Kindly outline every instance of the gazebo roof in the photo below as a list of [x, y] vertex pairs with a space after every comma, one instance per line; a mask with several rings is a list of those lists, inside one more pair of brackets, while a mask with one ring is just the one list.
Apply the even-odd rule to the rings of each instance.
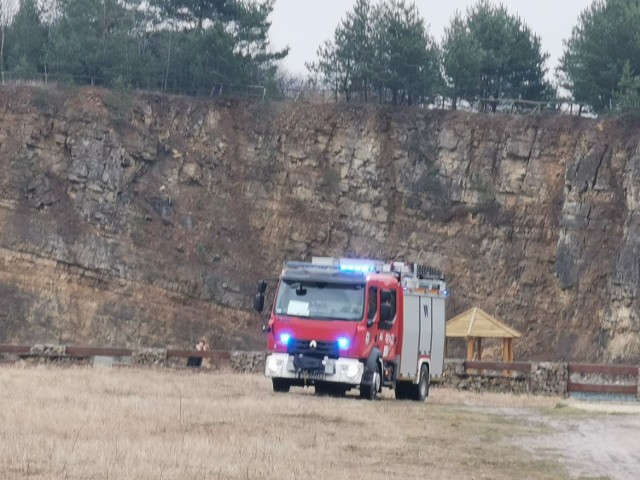
[[474, 307], [447, 321], [446, 326], [446, 337], [477, 337], [484, 338], [488, 337], [497, 338], [518, 338], [523, 335], [516, 330], [504, 324], [479, 308]]

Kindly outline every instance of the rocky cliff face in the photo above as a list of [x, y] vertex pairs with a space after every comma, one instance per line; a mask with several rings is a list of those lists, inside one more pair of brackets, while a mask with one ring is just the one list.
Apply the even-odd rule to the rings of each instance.
[[640, 358], [639, 284], [640, 210], [640, 123], [629, 120], [598, 121], [565, 117], [514, 117], [362, 106], [218, 103], [157, 96], [137, 96], [92, 90], [71, 91], [1, 90], [0, 101], [0, 342], [38, 341], [105, 345], [186, 346], [203, 333], [211, 337], [214, 348], [261, 346], [260, 318], [249, 310], [255, 279], [277, 276], [283, 260], [319, 255], [354, 255], [418, 261], [439, 267], [447, 274], [451, 291], [449, 317], [476, 304], [525, 333], [516, 346], [516, 358], [630, 360]]

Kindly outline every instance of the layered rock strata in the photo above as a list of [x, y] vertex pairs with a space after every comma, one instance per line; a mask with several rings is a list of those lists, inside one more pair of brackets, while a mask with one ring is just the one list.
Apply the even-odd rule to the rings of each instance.
[[640, 230], [640, 123], [630, 119], [597, 121], [566, 116], [510, 116], [367, 106], [218, 102], [93, 90], [63, 91], [2, 88], [0, 98], [0, 342], [55, 343], [130, 346], [189, 346], [201, 335], [208, 336], [213, 348], [245, 348], [262, 346], [261, 319], [249, 309], [256, 278], [276, 278], [283, 260], [321, 255], [378, 257], [427, 263], [447, 272], [451, 293], [448, 309], [450, 316], [476, 305], [525, 333], [516, 346], [516, 358], [627, 361], [640, 360], [640, 324], [638, 303]]

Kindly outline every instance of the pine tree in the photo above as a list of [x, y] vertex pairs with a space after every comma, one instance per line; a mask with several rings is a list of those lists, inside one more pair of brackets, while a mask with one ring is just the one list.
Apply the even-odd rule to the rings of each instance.
[[597, 113], [616, 109], [615, 101], [621, 87], [620, 82], [623, 77], [625, 65], [628, 63], [631, 72], [640, 72], [640, 37], [637, 32], [640, 21], [640, 0], [597, 0], [580, 14], [578, 23], [574, 28], [570, 37], [565, 43], [565, 51], [561, 60], [558, 73], [563, 82], [563, 86], [571, 91], [575, 102], [590, 105]]

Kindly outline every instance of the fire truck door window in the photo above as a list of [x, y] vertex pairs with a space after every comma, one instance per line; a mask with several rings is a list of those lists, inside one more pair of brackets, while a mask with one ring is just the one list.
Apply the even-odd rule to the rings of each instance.
[[391, 321], [387, 322], [389, 326], [395, 322], [397, 309], [396, 306], [396, 291], [392, 290], [382, 290], [381, 295], [381, 303], [391, 306]]
[[368, 310], [367, 319], [369, 324], [373, 324], [378, 311], [378, 289], [374, 287], [370, 287], [368, 294]]

